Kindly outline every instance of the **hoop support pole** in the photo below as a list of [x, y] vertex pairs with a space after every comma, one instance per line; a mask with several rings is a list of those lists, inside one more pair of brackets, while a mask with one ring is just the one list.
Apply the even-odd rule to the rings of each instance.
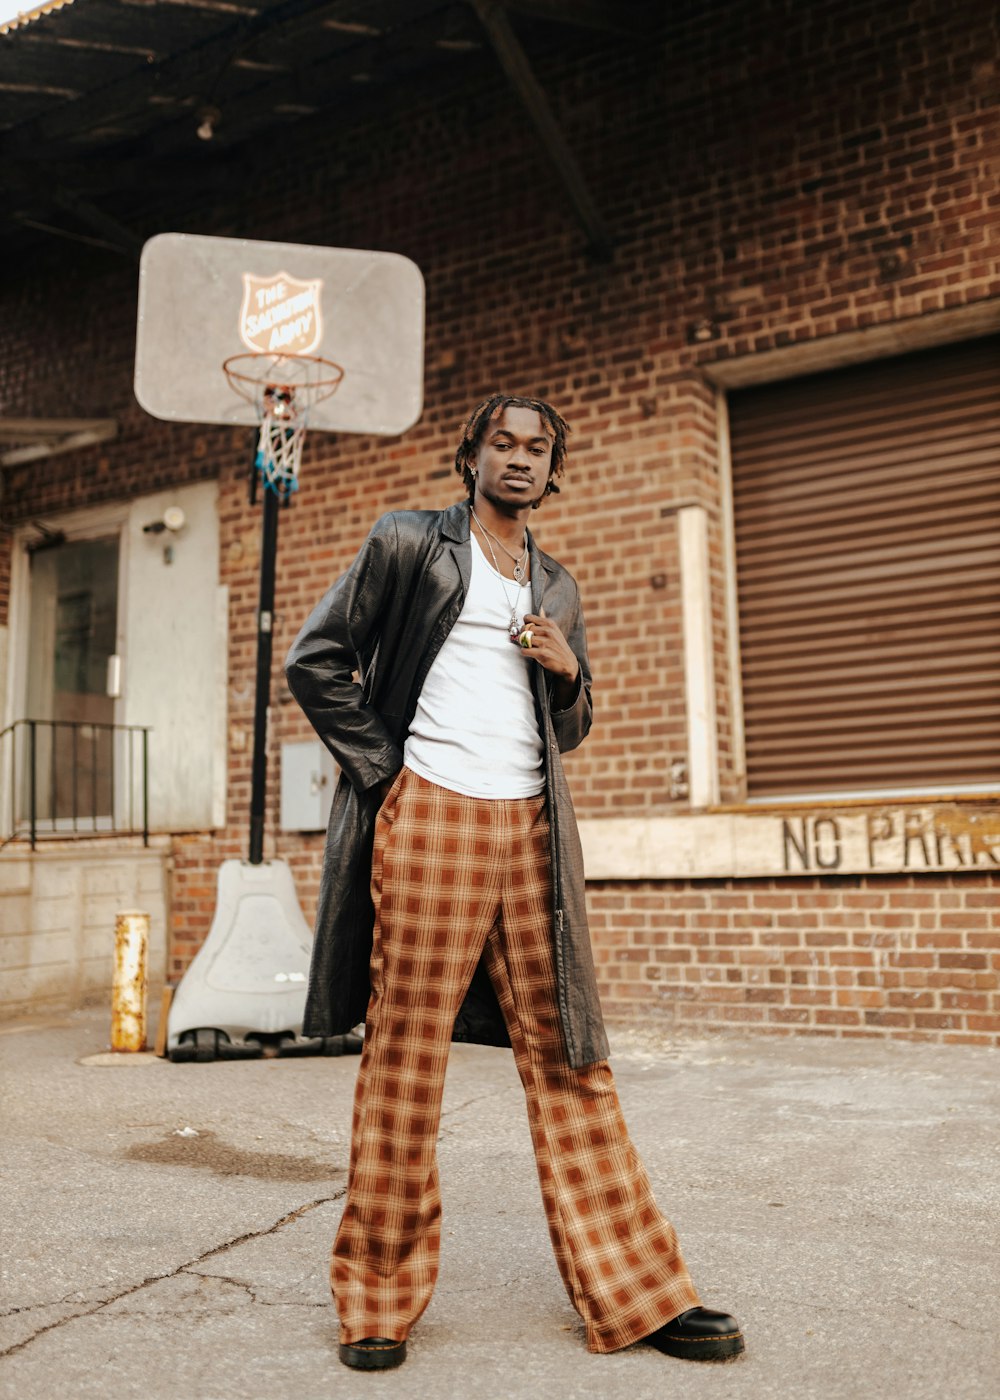
[[257, 650], [249, 845], [249, 863], [257, 866], [263, 862], [267, 764], [267, 735], [270, 692], [277, 545], [280, 502], [276, 491], [264, 488], [263, 492], [262, 533], [259, 601], [257, 620]]

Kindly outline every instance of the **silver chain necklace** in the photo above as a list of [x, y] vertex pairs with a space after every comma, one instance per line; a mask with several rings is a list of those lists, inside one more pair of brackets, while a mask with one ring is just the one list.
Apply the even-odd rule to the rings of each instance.
[[[486, 536], [486, 543], [507, 605], [512, 607], [507, 627], [507, 632], [509, 637], [514, 640], [518, 639], [523, 627], [523, 621], [517, 617], [517, 605], [521, 583], [517, 578], [517, 567], [515, 567], [515, 578], [516, 582], [515, 595], [513, 604], [507, 590], [505, 577], [500, 570], [495, 552], [492, 545], [490, 532], [485, 530], [472, 509], [473, 516]], [[527, 544], [524, 553], [527, 557]]]
[[[529, 553], [526, 537], [520, 556], [515, 555], [505, 546], [501, 540], [490, 532], [480, 520], [470, 502], [470, 510], [473, 517], [482, 532], [487, 537], [487, 542], [492, 541], [497, 544], [510, 559], [514, 561], [513, 575], [514, 581], [520, 585], [524, 582], [528, 563]], [[496, 557], [490, 544], [491, 553], [496, 565]], [[501, 572], [498, 568], [496, 572]]]

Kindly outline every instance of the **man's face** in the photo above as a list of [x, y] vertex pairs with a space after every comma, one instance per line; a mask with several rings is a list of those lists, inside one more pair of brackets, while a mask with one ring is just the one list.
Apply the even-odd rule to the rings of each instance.
[[532, 409], [508, 406], [501, 415], [486, 428], [472, 463], [477, 470], [476, 499], [484, 499], [505, 512], [529, 507], [543, 496], [551, 472], [553, 440], [538, 412]]

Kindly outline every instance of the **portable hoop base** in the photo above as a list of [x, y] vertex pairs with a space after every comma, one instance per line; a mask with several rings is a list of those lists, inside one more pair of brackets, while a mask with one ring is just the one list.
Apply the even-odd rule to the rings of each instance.
[[167, 1054], [174, 1061], [257, 1057], [265, 1052], [342, 1054], [361, 1048], [358, 1036], [339, 1036], [320, 1041], [302, 1039], [301, 1031], [313, 934], [300, 911], [289, 867], [280, 859], [255, 865], [233, 859], [224, 861], [218, 871], [216, 908], [210, 932], [173, 996], [168, 1017]]

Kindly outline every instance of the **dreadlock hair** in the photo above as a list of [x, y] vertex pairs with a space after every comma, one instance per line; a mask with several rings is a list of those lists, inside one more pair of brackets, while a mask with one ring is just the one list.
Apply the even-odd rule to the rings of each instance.
[[[548, 402], [535, 398], [494, 393], [475, 408], [464, 425], [461, 440], [455, 457], [455, 468], [464, 481], [470, 501], [474, 499], [475, 483], [471, 462], [488, 428], [508, 407], [525, 408], [536, 411], [553, 440], [550, 474], [543, 497], [560, 491], [554, 479], [563, 475], [567, 454], [567, 435], [570, 430], [564, 419]], [[537, 508], [541, 501], [535, 501], [532, 508]]]

